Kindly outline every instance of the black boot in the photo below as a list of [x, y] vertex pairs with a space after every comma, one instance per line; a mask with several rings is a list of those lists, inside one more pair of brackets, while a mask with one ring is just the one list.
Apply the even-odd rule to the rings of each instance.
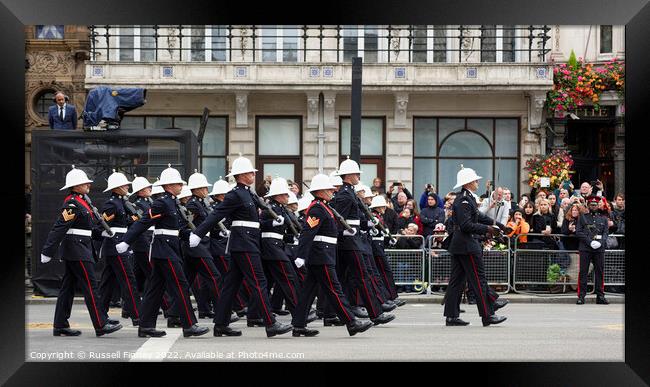
[[493, 308], [494, 310], [495, 311], [506, 306], [509, 302], [508, 300], [499, 298], [500, 299], [495, 300]]
[[277, 309], [272, 311], [274, 312], [272, 313], [277, 313], [275, 314], [282, 316], [287, 315], [291, 314], [289, 313], [291, 312], [283, 309]]
[[139, 325], [140, 320], [138, 319], [132, 319], [132, 323], [134, 327], [138, 327]]
[[236, 322], [240, 320], [240, 318], [236, 313], [232, 313], [231, 317], [230, 318], [230, 323]]
[[182, 323], [180, 319], [180, 317], [172, 316], [173, 317], [169, 317], [167, 321], [167, 327], [170, 328], [180, 328], [182, 327]]
[[455, 318], [446, 317], [446, 326], [464, 326], [469, 325], [469, 322], [467, 322], [457, 317]]
[[213, 312], [208, 311], [206, 312], [199, 312], [199, 318], [203, 319], [204, 318], [208, 318], [212, 319], [216, 316], [215, 315]]
[[369, 317], [367, 311], [363, 308], [357, 306], [353, 306], [351, 309], [354, 315], [358, 318], [367, 318]]
[[353, 336], [358, 333], [364, 332], [373, 326], [373, 323], [369, 321], [365, 321], [361, 322], [360, 320], [356, 319], [347, 324], [347, 329], [349, 333], [350, 336]]
[[374, 324], [374, 325], [378, 325], [385, 324], [395, 319], [395, 316], [391, 314], [383, 313], [382, 314], [371, 320]]
[[235, 311], [238, 316], [241, 317], [245, 316], [247, 313], [249, 308], [245, 307], [243, 309]]
[[315, 336], [319, 334], [318, 330], [309, 329], [305, 327], [294, 327], [293, 329], [292, 336], [295, 337], [305, 336], [306, 337], [311, 337]]
[[601, 304], [608, 305], [609, 303], [609, 301], [604, 297], [597, 297], [596, 304]]
[[498, 324], [508, 319], [504, 316], [492, 315], [487, 318], [483, 318], [482, 321], [484, 327], [490, 325]]
[[337, 317], [327, 317], [323, 319], [324, 325], [325, 326], [342, 326], [346, 324]]
[[154, 328], [147, 328], [139, 327], [138, 332], [138, 337], [162, 337], [166, 335], [166, 332], [161, 330], [157, 330]]
[[389, 303], [387, 300], [387, 302], [381, 305], [383, 313], [384, 312], [389, 312], [397, 308], [397, 305], [394, 303]]
[[53, 336], [77, 336], [81, 335], [82, 332], [78, 330], [74, 330], [69, 328], [53, 328]]
[[235, 330], [227, 326], [219, 326], [215, 325], [214, 328], [213, 332], [213, 336], [217, 337], [226, 336], [241, 336], [242, 332], [239, 330]]
[[260, 318], [258, 319], [247, 319], [247, 326], [250, 327], [264, 327], [265, 325], [264, 320]]
[[183, 328], [183, 337], [200, 336], [206, 334], [209, 330], [209, 328], [205, 327], [201, 327], [197, 324], [193, 324], [190, 328]]
[[576, 303], [577, 305], [581, 305], [585, 304], [585, 298], [583, 297], [579, 297]]
[[314, 321], [318, 319], [315, 313], [311, 313], [307, 316], [306, 323], [309, 323]]
[[277, 335], [284, 334], [292, 330], [294, 327], [290, 324], [284, 324], [277, 321], [272, 325], [266, 328], [266, 331], [267, 337], [272, 337]]
[[122, 328], [122, 324], [111, 324], [107, 322], [103, 327], [99, 329], [95, 329], [96, 335], [97, 337], [102, 336], [105, 334], [109, 334], [114, 332]]
[[406, 304], [408, 302], [399, 298], [397, 298], [392, 301], [399, 307], [400, 307]]

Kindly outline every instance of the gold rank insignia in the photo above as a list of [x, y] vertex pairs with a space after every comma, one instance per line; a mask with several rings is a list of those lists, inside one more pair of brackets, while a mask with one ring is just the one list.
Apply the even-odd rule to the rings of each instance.
[[66, 222], [70, 221], [74, 219], [76, 215], [73, 211], [72, 209], [65, 209], [62, 211], [62, 215], [65, 221]]
[[307, 222], [311, 229], [315, 227], [319, 224], [320, 220], [320, 219], [313, 217], [309, 216], [307, 219]]
[[132, 215], [131, 217], [133, 221], [137, 221], [138, 219], [139, 218], [135, 215]]
[[115, 97], [118, 95], [118, 91], [117, 90], [113, 90], [111, 93], [112, 96]]
[[109, 216], [105, 213], [103, 213], [102, 216], [106, 222], [110, 222], [115, 216], [115, 214]]

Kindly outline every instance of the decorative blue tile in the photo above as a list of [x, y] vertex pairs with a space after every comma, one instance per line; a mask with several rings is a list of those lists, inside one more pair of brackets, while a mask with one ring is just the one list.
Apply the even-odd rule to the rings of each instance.
[[173, 77], [173, 67], [171, 66], [163, 66], [163, 77], [168, 78], [169, 78]]
[[235, 77], [247, 77], [247, 67], [243, 66], [241, 66], [235, 68]]
[[536, 77], [540, 79], [546, 79], [547, 77], [547, 68], [545, 67], [540, 67], [536, 68]]
[[405, 79], [406, 77], [406, 68], [404, 67], [397, 67], [394, 69], [395, 73], [395, 78], [400, 78]]
[[93, 76], [96, 77], [103, 77], [104, 75], [104, 71], [103, 66], [93, 66]]
[[319, 77], [320, 75], [320, 68], [318, 67], [310, 67], [310, 77]]
[[466, 77], [469, 78], [477, 78], [477, 75], [478, 71], [476, 67], [468, 67], [467, 70]]
[[333, 76], [333, 67], [323, 67], [323, 77], [332, 78]]

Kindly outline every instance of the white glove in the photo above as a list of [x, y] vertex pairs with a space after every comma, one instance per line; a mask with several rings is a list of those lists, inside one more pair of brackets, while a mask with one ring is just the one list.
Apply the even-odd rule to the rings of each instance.
[[296, 258], [294, 261], [297, 267], [299, 268], [305, 265], [305, 260], [301, 258]]
[[42, 253], [41, 256], [41, 262], [44, 263], [48, 263], [53, 258], [43, 255]]
[[347, 230], [347, 229], [343, 231], [343, 235], [346, 236], [354, 236], [357, 232], [357, 230], [353, 228], [352, 227], [352, 231]]
[[597, 241], [595, 241], [595, 240], [591, 242], [590, 245], [594, 250], [599, 249], [601, 247], [601, 243]]
[[191, 233], [189, 237], [189, 246], [193, 248], [199, 245], [201, 241], [201, 238], [195, 234], [193, 233]]
[[376, 224], [371, 220], [370, 219], [367, 223], [367, 227], [371, 228], [375, 226]]
[[284, 217], [282, 216], [278, 216], [278, 218], [272, 222], [273, 226], [279, 226], [284, 224]]
[[219, 236], [223, 238], [226, 238], [230, 236], [230, 231], [228, 230], [223, 230], [219, 232]]
[[376, 236], [380, 233], [379, 232], [376, 228], [371, 228], [369, 232], [370, 232], [371, 236], [375, 237]]
[[121, 242], [116, 245], [116, 249], [119, 254], [126, 252], [129, 248], [129, 244], [128, 244], [125, 242]]

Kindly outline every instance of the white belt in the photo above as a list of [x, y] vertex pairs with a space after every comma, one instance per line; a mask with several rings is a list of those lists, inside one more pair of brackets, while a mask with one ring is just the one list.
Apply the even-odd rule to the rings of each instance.
[[318, 235], [316, 235], [313, 240], [315, 242], [319, 241], [331, 244], [337, 244], [337, 238], [324, 236]]
[[379, 241], [384, 241], [384, 237], [373, 237], [372, 240]]
[[151, 227], [146, 230], [148, 231], [154, 231], [155, 230], [155, 226], [151, 226]]
[[154, 235], [165, 235], [174, 236], [178, 237], [179, 233], [179, 231], [178, 230], [162, 229], [155, 229], [154, 231]]
[[358, 219], [346, 219], [346, 223], [348, 223], [350, 225], [360, 226], [360, 220]]
[[90, 230], [78, 229], [74, 228], [70, 228], [66, 233], [66, 234], [75, 235], [88, 236], [89, 238], [92, 234], [92, 231]]
[[[110, 228], [113, 233], [113, 234], [118, 233], [125, 233], [129, 230], [127, 228], [123, 227], [112, 227]], [[102, 236], [107, 237], [111, 237], [106, 231], [102, 231]]]
[[244, 227], [255, 228], [259, 228], [260, 226], [259, 222], [244, 221], [238, 220], [236, 220], [232, 222], [231, 226], [234, 227]]
[[272, 238], [281, 240], [285, 237], [283, 235], [278, 233], [272, 232], [262, 232], [261, 235], [262, 238]]
[[210, 237], [210, 232], [206, 233], [207, 234], [203, 237]]

